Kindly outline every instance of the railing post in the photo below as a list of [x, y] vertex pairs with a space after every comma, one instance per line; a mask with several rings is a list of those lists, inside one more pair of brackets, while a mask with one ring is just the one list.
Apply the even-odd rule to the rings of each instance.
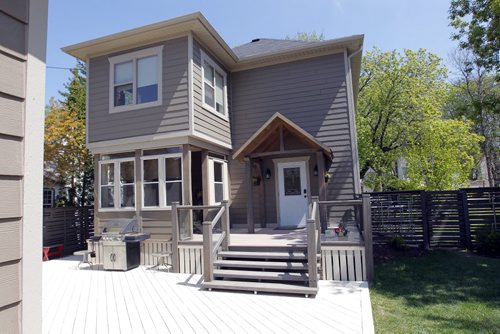
[[366, 260], [366, 278], [368, 281], [372, 281], [374, 277], [373, 246], [372, 232], [371, 215], [371, 211], [370, 194], [363, 194], [362, 197], [363, 226], [364, 232], [365, 262]]
[[318, 276], [317, 267], [317, 256], [316, 223], [314, 219], [307, 219], [307, 245], [308, 263], [309, 285], [311, 287], [317, 287]]
[[203, 221], [203, 256], [204, 272], [203, 274], [205, 282], [209, 282], [213, 280], [213, 270], [212, 247], [212, 223], [209, 221]]
[[173, 271], [176, 272], [180, 272], [179, 264], [178, 251], [179, 234], [178, 217], [178, 210], [177, 206], [179, 205], [179, 202], [173, 202], [172, 205], [171, 219], [172, 223], [172, 263]]
[[429, 250], [430, 246], [430, 232], [427, 211], [427, 198], [425, 190], [420, 192], [421, 198], [421, 202], [422, 220], [423, 236], [424, 248], [425, 250]]
[[222, 249], [227, 251], [230, 244], [230, 223], [229, 208], [229, 204], [228, 200], [222, 200], [222, 205], [225, 209], [222, 217], [222, 221], [221, 224], [222, 230], [226, 235], [222, 243]]
[[472, 250], [472, 245], [471, 234], [469, 217], [468, 206], [468, 202], [467, 193], [465, 189], [461, 189], [460, 188], [459, 193], [461, 195], [461, 199], [463, 211], [464, 236], [465, 241], [465, 245], [468, 250]]

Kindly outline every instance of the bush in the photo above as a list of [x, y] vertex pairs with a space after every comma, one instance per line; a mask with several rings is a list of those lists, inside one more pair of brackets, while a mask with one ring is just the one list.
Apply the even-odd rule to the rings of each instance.
[[398, 235], [392, 237], [391, 238], [388, 243], [388, 245], [395, 249], [400, 250], [404, 250], [408, 249], [408, 247], [404, 238]]
[[479, 232], [478, 231], [477, 240], [477, 252], [482, 255], [495, 256], [500, 256], [500, 231], [492, 231], [484, 230]]

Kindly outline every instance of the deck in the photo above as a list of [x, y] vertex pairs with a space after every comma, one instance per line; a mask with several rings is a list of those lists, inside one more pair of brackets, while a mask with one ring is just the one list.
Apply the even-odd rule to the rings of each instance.
[[153, 270], [143, 266], [127, 272], [75, 269], [78, 261], [73, 257], [43, 262], [43, 333], [230, 333], [374, 333], [367, 283], [350, 282], [320, 281], [320, 290], [316, 298], [295, 297], [279, 295], [205, 291], [200, 289], [201, 275], [176, 274]]

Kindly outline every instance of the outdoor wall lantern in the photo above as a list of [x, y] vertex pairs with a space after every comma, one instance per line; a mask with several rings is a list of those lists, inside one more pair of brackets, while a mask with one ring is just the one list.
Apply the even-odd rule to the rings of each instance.
[[265, 174], [265, 179], [269, 180], [271, 177], [271, 172], [269, 168], [267, 168]]
[[314, 173], [314, 176], [318, 176], [318, 167], [319, 166], [315, 165], [313, 173]]

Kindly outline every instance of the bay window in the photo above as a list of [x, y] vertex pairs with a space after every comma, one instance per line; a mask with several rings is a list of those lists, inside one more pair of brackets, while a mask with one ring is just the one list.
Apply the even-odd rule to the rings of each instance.
[[116, 112], [161, 105], [162, 77], [161, 73], [162, 65], [162, 46], [159, 46], [109, 58], [110, 66], [110, 112]]
[[100, 196], [99, 201], [101, 209], [126, 209], [135, 208], [135, 166], [134, 159], [122, 159], [118, 160], [111, 160], [101, 161], [99, 164], [99, 184]]
[[202, 89], [203, 107], [208, 110], [211, 111], [220, 116], [227, 117], [227, 75], [217, 64], [204, 53], [202, 52], [201, 60], [202, 62], [202, 81], [203, 79]]
[[182, 203], [182, 158], [181, 154], [169, 154], [158, 156], [146, 156], [142, 158], [143, 168], [143, 204], [144, 208], [167, 208], [171, 206], [173, 202], [177, 202]]

